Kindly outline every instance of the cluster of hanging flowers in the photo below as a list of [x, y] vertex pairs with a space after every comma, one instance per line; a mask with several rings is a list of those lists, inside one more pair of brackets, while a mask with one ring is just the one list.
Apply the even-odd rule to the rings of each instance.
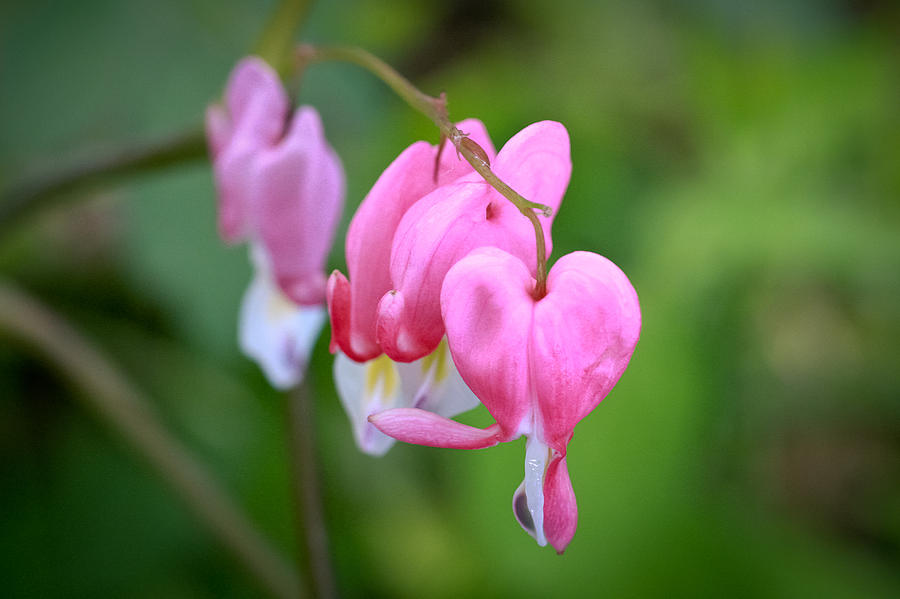
[[[627, 366], [639, 336], [641, 318], [636, 292], [622, 271], [606, 258], [586, 251], [564, 255], [547, 274], [544, 259], [552, 251], [551, 224], [570, 180], [571, 164], [568, 133], [562, 124], [546, 120], [524, 128], [496, 152], [483, 123], [470, 119], [454, 125], [452, 144], [469, 149], [479, 165], [421, 140], [408, 147], [385, 169], [353, 216], [346, 239], [347, 276], [337, 270], [326, 280], [323, 270], [343, 201], [344, 179], [339, 160], [325, 140], [317, 112], [306, 106], [292, 112], [277, 74], [260, 59], [248, 58], [237, 65], [225, 91], [225, 107], [211, 106], [206, 120], [219, 201], [220, 232], [225, 241], [249, 240], [256, 274], [241, 311], [240, 337], [243, 350], [259, 363], [275, 387], [289, 387], [299, 380], [326, 313], [330, 319], [335, 382], [361, 451], [382, 456], [396, 440], [435, 447], [478, 449], [527, 436], [524, 480], [513, 496], [513, 511], [520, 525], [540, 543], [562, 552], [574, 536], [578, 512], [566, 462], [567, 447], [575, 426], [610, 392]], [[544, 211], [546, 216], [530, 218], [485, 178], [485, 171]], [[482, 430], [451, 419], [481, 402], [497, 422]]]

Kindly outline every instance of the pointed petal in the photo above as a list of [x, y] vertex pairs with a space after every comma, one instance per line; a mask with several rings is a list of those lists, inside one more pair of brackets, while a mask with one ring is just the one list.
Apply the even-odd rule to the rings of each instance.
[[531, 432], [532, 412], [528, 351], [534, 301], [530, 294], [534, 282], [524, 264], [517, 258], [496, 248], [482, 248], [474, 251], [456, 264], [447, 274], [441, 295], [441, 303], [449, 347], [462, 379], [482, 402], [510, 438]]
[[288, 134], [278, 146], [261, 157], [258, 171], [259, 193], [254, 204], [258, 234], [270, 257], [273, 273], [279, 286], [295, 302], [302, 305], [321, 304], [325, 299], [325, 278], [323, 270], [340, 214], [344, 197], [344, 174], [337, 156], [326, 142], [318, 113], [312, 107], [301, 107], [295, 114]]
[[369, 421], [384, 433], [398, 440], [409, 443], [434, 447], [464, 449], [477, 449], [490, 447], [505, 439], [499, 426], [495, 424], [483, 429], [468, 426], [421, 409], [413, 408], [397, 408], [377, 413], [369, 417]]
[[544, 532], [548, 541], [561, 555], [574, 536], [577, 525], [577, 508], [576, 499], [567, 468], [566, 458], [555, 455], [546, 472], [543, 493]]
[[243, 352], [260, 365], [273, 387], [280, 389], [287, 389], [298, 383], [303, 377], [312, 348], [325, 320], [324, 306], [298, 307], [283, 296], [265, 269], [258, 269], [241, 305], [239, 328], [239, 341]]
[[[518, 133], [506, 143], [497, 156], [494, 171], [503, 181], [528, 200], [550, 206], [554, 215], [558, 210], [569, 182], [572, 168], [569, 137], [565, 127], [560, 123], [552, 121], [542, 121], [529, 126]], [[550, 230], [554, 218], [539, 216], [547, 242], [547, 254], [552, 250]]]
[[611, 390], [627, 366], [638, 339], [640, 328], [640, 312], [637, 295], [624, 273], [606, 258], [589, 252], [575, 252], [560, 258], [549, 274], [547, 296], [537, 302], [534, 311], [534, 325], [530, 356], [535, 366], [532, 373], [544, 438], [552, 447], [563, 453], [574, 426], [596, 406]]
[[361, 451], [370, 455], [377, 456], [385, 454], [394, 443], [394, 439], [384, 434], [369, 423], [368, 418], [371, 414], [393, 407], [402, 401], [403, 391], [396, 365], [384, 356], [362, 363], [356, 362], [339, 352], [335, 357], [334, 368], [335, 383], [341, 401], [352, 427], [354, 438]]

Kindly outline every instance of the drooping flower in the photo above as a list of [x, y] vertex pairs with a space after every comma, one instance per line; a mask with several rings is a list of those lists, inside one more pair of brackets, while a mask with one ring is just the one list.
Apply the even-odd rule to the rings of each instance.
[[309, 352], [324, 322], [325, 277], [324, 266], [339, 218], [344, 198], [344, 174], [338, 157], [326, 141], [319, 115], [312, 107], [301, 107], [289, 115], [289, 99], [276, 73], [262, 59], [251, 57], [243, 59], [235, 68], [226, 87], [224, 106], [212, 105], [207, 112], [207, 135], [213, 160], [214, 176], [219, 202], [219, 231], [225, 242], [249, 241], [256, 273], [241, 310], [240, 341], [245, 353], [260, 363], [273, 385], [282, 388], [295, 384], [302, 377]]
[[[362, 203], [350, 223], [346, 243], [349, 279], [337, 270], [329, 278], [327, 296], [332, 328], [331, 350], [337, 353], [334, 369], [337, 390], [353, 427], [355, 439], [361, 450], [372, 455], [383, 455], [394, 442], [369, 423], [368, 416], [382, 410], [395, 407], [417, 407], [450, 417], [475, 407], [479, 401], [462, 382], [443, 345], [409, 364], [397, 363], [384, 356], [376, 338], [376, 321], [378, 302], [391, 287], [389, 263], [394, 232], [409, 207], [434, 190], [475, 171], [467, 162], [459, 159], [450, 148], [440, 153], [437, 146], [421, 141], [411, 145], [384, 171]], [[490, 161], [496, 154], [483, 124], [475, 119], [458, 123], [459, 128], [484, 149]]]
[[574, 536], [577, 520], [576, 500], [567, 469], [566, 450], [576, 424], [596, 407], [613, 388], [629, 362], [640, 333], [640, 311], [636, 293], [623, 272], [606, 258], [589, 252], [575, 252], [562, 257], [549, 273], [546, 296], [534, 298], [535, 282], [528, 269], [517, 257], [496, 248], [479, 248], [450, 268], [442, 287], [441, 304], [450, 350], [461, 376], [497, 422], [482, 430], [417, 409], [391, 409], [372, 416], [369, 420], [384, 433], [396, 439], [429, 446], [476, 449], [527, 436], [524, 482], [514, 494], [513, 509], [519, 523], [542, 545], [548, 542], [561, 553]]
[[[441, 315], [440, 294], [445, 275], [454, 264], [476, 247], [491, 246], [505, 250], [528, 264], [533, 274], [536, 266], [535, 232], [532, 225], [513, 204], [487, 183], [476, 172], [436, 189], [408, 209], [396, 229], [391, 250], [390, 273], [393, 287], [380, 301], [377, 319], [377, 341], [387, 355], [398, 362], [415, 360], [433, 351], [444, 335], [444, 326]], [[555, 215], [572, 174], [568, 133], [562, 123], [543, 121], [526, 127], [507, 142], [493, 161], [492, 169], [499, 178], [529, 200], [550, 207]], [[552, 248], [550, 233], [552, 217], [541, 217], [548, 255]]]

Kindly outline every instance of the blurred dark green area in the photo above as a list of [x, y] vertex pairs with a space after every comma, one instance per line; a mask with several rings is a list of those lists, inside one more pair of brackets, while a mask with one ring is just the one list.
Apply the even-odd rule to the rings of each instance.
[[[508, 504], [522, 477], [523, 441], [473, 453], [398, 445], [382, 460], [358, 454], [335, 394], [325, 331], [308, 375], [315, 395], [325, 504], [341, 593], [347, 597], [574, 596], [645, 597], [900, 597], [900, 12], [890, 0], [759, 2], [696, 0], [619, 3], [526, 0], [447, 3], [348, 1], [318, 2], [300, 36], [309, 41], [360, 45], [387, 59], [429, 93], [448, 92], [453, 118], [479, 117], [498, 146], [528, 123], [551, 118], [565, 123], [572, 137], [573, 177], [554, 227], [554, 257], [579, 248], [602, 253], [623, 267], [639, 292], [644, 318], [642, 338], [627, 373], [612, 394], [575, 430], [568, 461], [580, 508], [578, 533], [563, 558], [537, 546], [518, 528]], [[154, 400], [165, 420], [227, 485], [282, 549], [293, 549], [284, 400], [235, 346], [237, 309], [251, 273], [244, 248], [225, 248], [217, 239], [209, 164], [194, 164], [95, 191], [0, 232], [0, 273], [42, 298], [108, 351]], [[259, 590], [127, 445], [77, 402], [78, 393], [41, 362], [4, 339], [0, 343], [0, 595], [7, 597], [251, 597]], [[198, 127], [234, 63], [252, 47], [274, 3], [190, 1], [133, 2], [5, 1], [0, 8], [0, 188], [53, 169], [69, 159]], [[437, 138], [434, 128], [356, 66], [317, 64], [304, 77], [298, 101], [317, 106], [348, 174], [348, 201], [341, 232], [380, 171], [412, 140]], [[343, 242], [337, 241], [329, 265], [343, 268]], [[484, 426], [490, 421], [482, 408], [464, 420]]]

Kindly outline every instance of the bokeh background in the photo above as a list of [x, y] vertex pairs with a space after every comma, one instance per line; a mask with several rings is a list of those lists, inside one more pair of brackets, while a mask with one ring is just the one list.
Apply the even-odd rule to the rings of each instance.
[[[317, 3], [297, 39], [364, 46], [393, 64], [429, 93], [448, 91], [452, 118], [480, 117], [499, 146], [523, 126], [541, 119], [558, 119], [570, 130], [574, 172], [554, 229], [555, 257], [576, 249], [597, 251], [621, 265], [639, 291], [644, 317], [642, 339], [617, 389], [576, 429], [568, 464], [579, 502], [579, 530], [564, 557], [536, 546], [510, 515], [510, 496], [522, 478], [524, 440], [473, 453], [398, 445], [381, 460], [359, 454], [335, 394], [325, 331], [308, 378], [314, 395], [325, 507], [340, 591], [346, 597], [704, 597], [900, 597], [900, 58], [900, 11], [888, 0], [545, 2], [536, 0], [443, 2], [344, 0]], [[209, 163], [198, 162], [96, 188], [0, 232], [0, 275], [37, 295], [112, 355], [151, 397], [166, 423], [201, 457], [285, 552], [294, 550], [284, 399], [236, 348], [236, 316], [251, 273], [245, 248], [225, 248], [217, 239]], [[0, 336], [0, 595], [7, 597], [252, 597], [260, 590], [135, 453], [79, 401], [79, 392], [22, 347]], [[162, 0], [155, 2], [12, 0], [0, 5], [0, 182], [5, 189], [83, 156], [199, 128], [205, 106], [219, 95], [232, 65], [252, 48], [275, 3]], [[367, 73], [349, 64], [313, 66], [303, 80], [298, 101], [316, 105], [349, 176], [343, 227], [382, 169], [411, 141], [436, 138], [436, 130]], [[482, 407], [463, 419], [483, 426], [491, 421]], [[344, 268], [342, 241], [337, 241], [329, 265]]]

